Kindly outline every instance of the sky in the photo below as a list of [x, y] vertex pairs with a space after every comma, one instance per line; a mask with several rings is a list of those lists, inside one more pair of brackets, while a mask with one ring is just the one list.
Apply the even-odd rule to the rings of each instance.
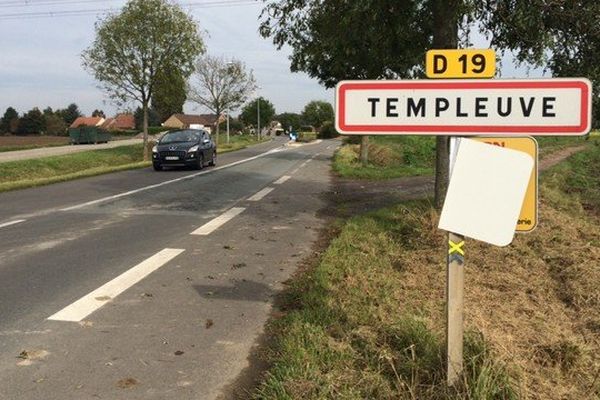
[[[71, 103], [77, 103], [84, 114], [89, 115], [95, 109], [101, 109], [110, 115], [120, 110], [101, 92], [93, 78], [81, 65], [80, 53], [94, 41], [94, 25], [99, 15], [58, 16], [43, 18], [28, 18], [18, 17], [6, 19], [7, 14], [70, 10], [96, 10], [110, 8], [118, 9], [126, 3], [122, 0], [0, 0], [0, 114], [10, 105], [22, 113], [34, 107], [64, 108]], [[258, 17], [263, 6], [262, 0], [250, 4], [239, 0], [236, 5], [221, 7], [196, 6], [187, 9], [199, 24], [208, 54], [241, 60], [254, 72], [259, 88], [256, 94], [273, 102], [277, 112], [300, 112], [310, 100], [334, 101], [334, 91], [325, 89], [304, 73], [290, 73], [288, 58], [292, 49], [286, 48], [278, 51], [271, 41], [263, 38], [258, 34]], [[540, 76], [540, 70], [528, 71], [514, 67], [508, 54], [502, 64], [502, 77]], [[184, 110], [189, 113], [199, 113], [207, 111], [187, 102]], [[473, 40], [475, 45], [486, 46], [485, 39], [476, 36]], [[196, 5], [215, 0], [195, 0]]]

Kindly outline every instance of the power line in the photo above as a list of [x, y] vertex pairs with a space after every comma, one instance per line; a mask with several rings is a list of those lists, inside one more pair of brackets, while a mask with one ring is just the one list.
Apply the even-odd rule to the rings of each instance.
[[[20, 12], [4, 14], [0, 14], [0, 20], [28, 19], [41, 18], [66, 17], [93, 15], [108, 13], [119, 10], [116, 8], [105, 8], [101, 9], [90, 9], [47, 11]], [[261, 4], [254, 0], [212, 0], [214, 1], [199, 2], [180, 4], [183, 8], [208, 8], [227, 7], [248, 5], [255, 4]], [[65, 3], [63, 4], [89, 3], [96, 2], [100, 0], [60, 0], [52, 4]], [[6, 3], [0, 3], [0, 7]]]
[[106, 3], [106, 0], [60, 0], [56, 1], [44, 0], [39, 1], [14, 1], [0, 2], [0, 8], [28, 8], [30, 9], [34, 7], [45, 6], [72, 5], [80, 5], [92, 3]]

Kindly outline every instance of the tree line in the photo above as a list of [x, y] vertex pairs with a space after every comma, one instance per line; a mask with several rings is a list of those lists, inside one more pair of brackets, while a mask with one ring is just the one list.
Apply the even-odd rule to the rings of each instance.
[[[11, 134], [17, 134], [26, 135], [31, 134], [62, 135], [66, 135], [67, 129], [76, 119], [82, 115], [77, 104], [73, 103], [65, 108], [54, 110], [50, 106], [41, 111], [37, 106], [21, 114], [13, 107], [8, 107], [0, 120], [0, 134], [4, 135]], [[94, 112], [103, 113], [99, 109]]]
[[[600, 3], [596, 0], [571, 1], [525, 0], [476, 1], [472, 0], [366, 0], [358, 2], [333, 0], [267, 0], [261, 15], [260, 34], [268, 38], [280, 49], [286, 45], [292, 49], [290, 68], [292, 72], [305, 72], [326, 87], [333, 88], [340, 80], [355, 79], [406, 79], [423, 78], [425, 54], [427, 50], [471, 47], [471, 32], [477, 31], [489, 40], [491, 47], [501, 54], [507, 51], [514, 53], [515, 63], [544, 68], [557, 77], [587, 77], [593, 82], [595, 94], [600, 88], [600, 30], [598, 26]], [[435, 205], [441, 208], [448, 181], [448, 157], [449, 143], [447, 135], [436, 138], [436, 166]], [[594, 97], [594, 110], [600, 108], [600, 96]], [[595, 110], [594, 125], [599, 125], [599, 113]]]

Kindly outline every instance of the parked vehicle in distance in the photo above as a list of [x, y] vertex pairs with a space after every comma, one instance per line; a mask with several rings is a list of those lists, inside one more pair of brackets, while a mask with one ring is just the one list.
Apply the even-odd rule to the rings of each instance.
[[159, 171], [166, 167], [193, 167], [197, 169], [201, 169], [207, 165], [216, 166], [217, 148], [209, 133], [203, 130], [190, 129], [171, 131], [163, 135], [157, 144], [152, 150], [153, 169]]

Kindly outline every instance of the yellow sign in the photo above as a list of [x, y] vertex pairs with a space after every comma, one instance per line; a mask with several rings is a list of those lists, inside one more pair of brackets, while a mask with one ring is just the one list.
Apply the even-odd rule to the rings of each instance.
[[538, 212], [537, 208], [538, 202], [538, 145], [536, 140], [532, 137], [478, 137], [473, 139], [490, 144], [524, 152], [530, 155], [534, 160], [534, 166], [516, 229], [517, 233], [531, 232], [536, 228], [538, 220]]
[[429, 50], [426, 54], [426, 74], [428, 78], [494, 78], [496, 71], [496, 60], [495, 51], [491, 49], [448, 49], [444, 50]]

